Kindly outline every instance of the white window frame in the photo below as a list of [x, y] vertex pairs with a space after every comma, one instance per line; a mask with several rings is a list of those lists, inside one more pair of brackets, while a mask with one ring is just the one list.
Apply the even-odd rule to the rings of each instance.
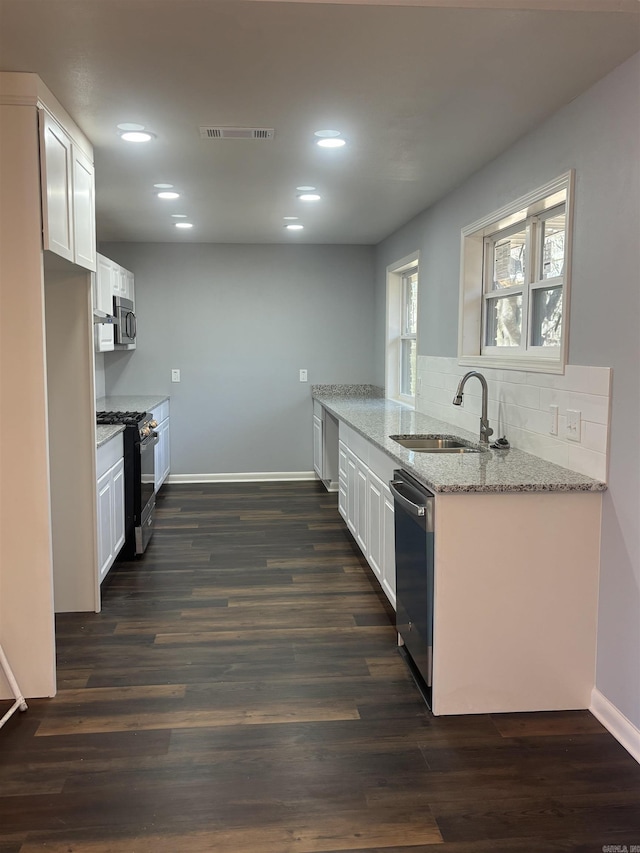
[[[574, 171], [570, 170], [556, 179], [462, 229], [458, 349], [458, 361], [461, 366], [478, 366], [564, 374], [568, 351], [573, 214]], [[527, 227], [527, 251], [531, 266], [531, 273], [525, 283], [501, 290], [500, 295], [523, 294], [523, 341], [520, 347], [484, 346], [487, 305], [492, 298], [486, 285], [492, 273], [492, 252], [487, 250], [497, 238], [517, 229]], [[548, 216], [564, 204], [566, 217], [564, 270], [562, 278], [540, 279], [538, 250], [532, 257], [531, 235]], [[563, 289], [561, 342], [557, 348], [530, 345], [532, 314], [529, 297], [537, 289], [549, 288], [561, 285]], [[537, 237], [532, 244], [539, 249]]]
[[[419, 250], [387, 267], [386, 337], [385, 358], [385, 384], [387, 397], [411, 406], [415, 406], [415, 397], [402, 393], [402, 379], [401, 375], [402, 367], [402, 341], [414, 337], [406, 334], [404, 311], [404, 279], [406, 274], [414, 271], [419, 272]], [[416, 371], [417, 369], [418, 336], [416, 332]], [[420, 287], [418, 283], [418, 303], [420, 298]]]

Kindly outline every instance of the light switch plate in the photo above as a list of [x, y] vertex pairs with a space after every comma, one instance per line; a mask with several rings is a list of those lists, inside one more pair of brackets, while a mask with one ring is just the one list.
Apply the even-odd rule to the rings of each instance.
[[180, 373], [180, 369], [172, 369], [171, 372], [171, 381], [175, 383], [177, 383], [181, 381]]
[[300, 369], [299, 372], [299, 381], [302, 382], [308, 382], [307, 369]]
[[552, 435], [558, 435], [558, 413], [559, 409], [558, 405], [553, 404], [549, 406], [550, 414], [549, 433]]

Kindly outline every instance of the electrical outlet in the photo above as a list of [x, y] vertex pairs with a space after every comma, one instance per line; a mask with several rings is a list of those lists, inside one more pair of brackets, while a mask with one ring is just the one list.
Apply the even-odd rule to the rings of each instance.
[[553, 404], [549, 406], [550, 414], [549, 434], [553, 435], [558, 435], [558, 413], [559, 409], [558, 405]]
[[300, 369], [299, 372], [299, 381], [302, 382], [307, 382], [308, 378], [307, 369]]
[[575, 410], [567, 409], [567, 416], [566, 435], [567, 439], [578, 442], [581, 442], [581, 411]]
[[171, 372], [171, 381], [174, 383], [178, 383], [181, 381], [180, 370], [178, 369], [172, 369]]

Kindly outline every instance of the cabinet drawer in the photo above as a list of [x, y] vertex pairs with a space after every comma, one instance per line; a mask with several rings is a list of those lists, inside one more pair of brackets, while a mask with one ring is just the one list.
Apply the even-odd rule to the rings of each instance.
[[169, 417], [169, 400], [166, 400], [161, 403], [153, 407], [152, 412], [154, 418], [158, 424], [159, 424], [167, 418]]
[[123, 434], [121, 432], [97, 449], [96, 457], [97, 477], [99, 479], [123, 457]]
[[399, 466], [388, 455], [371, 444], [369, 447], [369, 469], [384, 483], [388, 483], [393, 477], [393, 470]]

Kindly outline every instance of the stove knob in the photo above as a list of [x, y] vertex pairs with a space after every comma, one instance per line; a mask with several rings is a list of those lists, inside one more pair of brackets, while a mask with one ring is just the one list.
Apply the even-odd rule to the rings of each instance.
[[140, 429], [140, 434], [142, 438], [146, 438], [150, 434], [150, 430], [149, 427], [145, 426]]
[[156, 420], [154, 419], [149, 422], [149, 427], [152, 429], [156, 427], [158, 425]]

